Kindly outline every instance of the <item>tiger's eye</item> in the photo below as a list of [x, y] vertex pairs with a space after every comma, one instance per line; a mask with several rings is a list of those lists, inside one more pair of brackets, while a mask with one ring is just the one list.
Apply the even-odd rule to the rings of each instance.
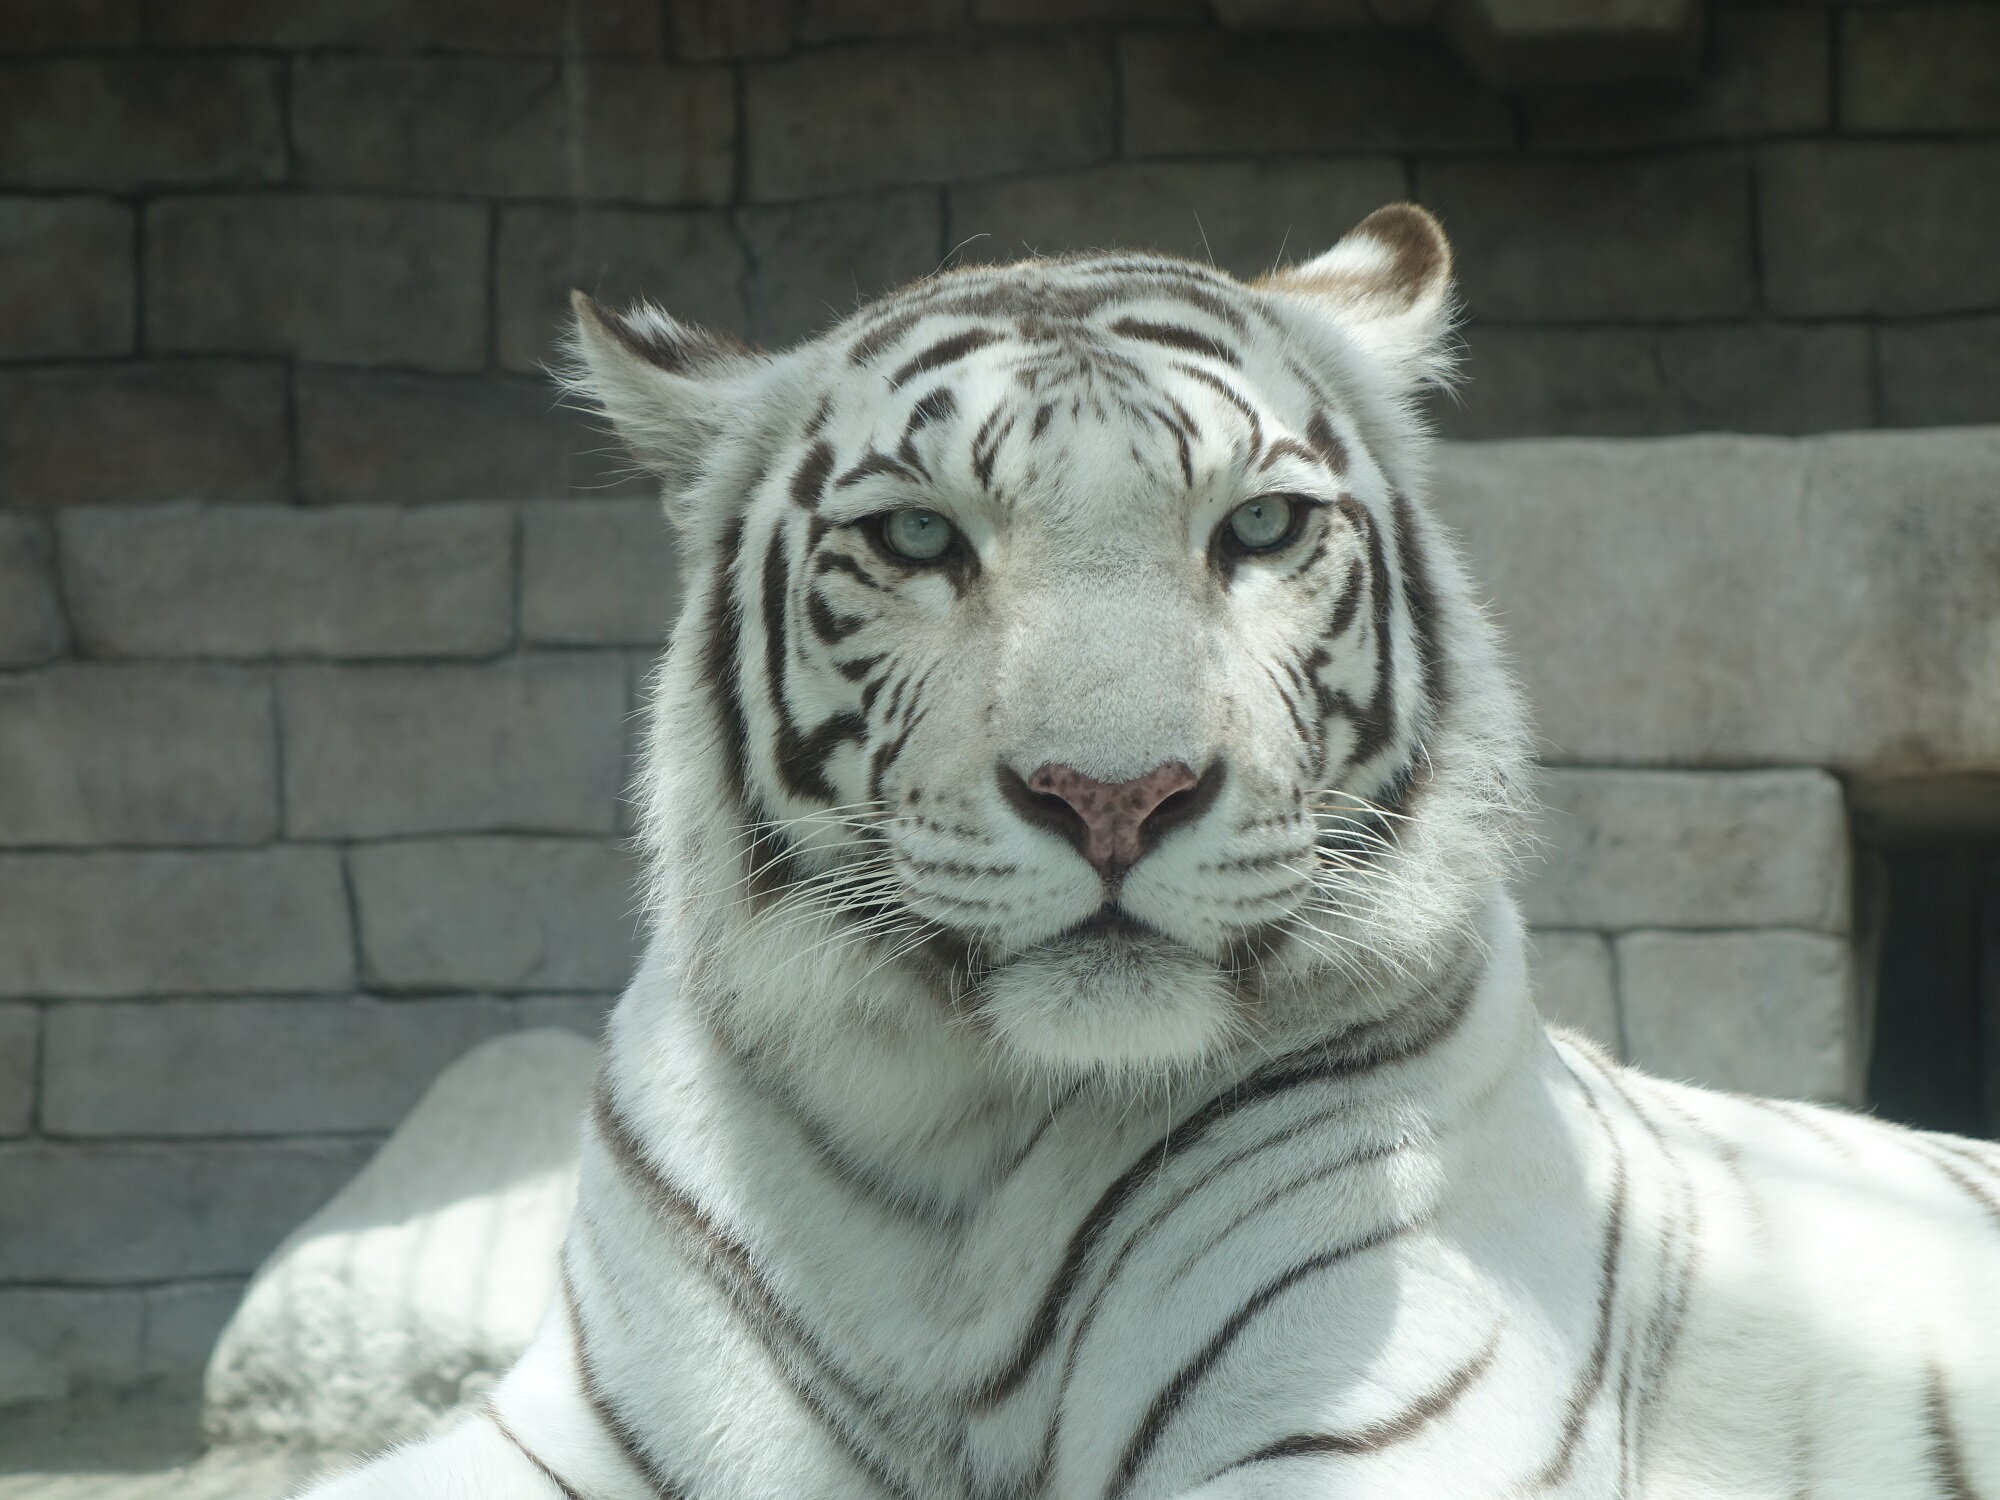
[[1285, 541], [1293, 530], [1295, 504], [1286, 496], [1271, 495], [1256, 498], [1239, 506], [1230, 515], [1228, 525], [1233, 539], [1246, 551], [1269, 550]]
[[892, 512], [882, 524], [881, 534], [886, 545], [899, 556], [917, 562], [935, 561], [951, 549], [955, 534], [950, 522], [940, 514], [928, 509], [910, 508]]

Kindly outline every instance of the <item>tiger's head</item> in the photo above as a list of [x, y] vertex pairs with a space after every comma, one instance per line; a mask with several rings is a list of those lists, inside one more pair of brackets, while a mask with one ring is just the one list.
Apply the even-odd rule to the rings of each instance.
[[1172, 1069], [1282, 1026], [1356, 1016], [1462, 932], [1502, 866], [1523, 745], [1514, 700], [1449, 544], [1420, 504], [1425, 436], [1411, 398], [1445, 367], [1451, 259], [1437, 222], [1417, 207], [1383, 208], [1321, 256], [1251, 283], [1166, 255], [1111, 253], [948, 272], [883, 297], [816, 339], [777, 355], [756, 354], [644, 306], [613, 315], [578, 295], [579, 387], [658, 477], [680, 542], [689, 598], [656, 686], [641, 822], [655, 865], [655, 907], [692, 963], [725, 972], [732, 1023], [753, 1030], [862, 1012], [962, 1026], [1012, 1064], [1038, 1075]]

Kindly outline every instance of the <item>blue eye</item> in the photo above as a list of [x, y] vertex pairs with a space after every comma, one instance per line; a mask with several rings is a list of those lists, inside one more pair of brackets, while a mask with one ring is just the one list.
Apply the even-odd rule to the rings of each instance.
[[1289, 540], [1293, 534], [1300, 507], [1289, 496], [1268, 495], [1255, 498], [1237, 507], [1228, 518], [1229, 537], [1244, 551], [1255, 552], [1272, 550]]
[[937, 512], [919, 507], [890, 512], [879, 524], [879, 533], [885, 546], [895, 555], [914, 562], [935, 562], [952, 550], [956, 537], [955, 530], [947, 519]]

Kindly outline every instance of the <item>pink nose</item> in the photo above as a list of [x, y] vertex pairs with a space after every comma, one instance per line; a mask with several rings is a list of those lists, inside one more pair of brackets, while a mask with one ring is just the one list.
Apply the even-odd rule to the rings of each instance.
[[1112, 879], [1138, 861], [1145, 848], [1144, 833], [1146, 823], [1169, 798], [1197, 787], [1196, 773], [1180, 762], [1167, 762], [1133, 779], [1116, 783], [1101, 782], [1066, 765], [1046, 764], [1027, 778], [1029, 791], [1066, 803], [1082, 824], [1079, 850], [1106, 880]]

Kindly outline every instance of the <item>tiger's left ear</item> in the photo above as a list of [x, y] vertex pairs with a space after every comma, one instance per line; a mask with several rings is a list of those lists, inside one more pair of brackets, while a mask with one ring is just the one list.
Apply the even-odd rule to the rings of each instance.
[[1396, 203], [1373, 212], [1325, 253], [1307, 262], [1277, 270], [1252, 283], [1260, 288], [1290, 294], [1320, 309], [1394, 377], [1402, 389], [1447, 379], [1452, 361], [1447, 342], [1453, 320], [1452, 257], [1442, 226], [1427, 210], [1410, 203]]

